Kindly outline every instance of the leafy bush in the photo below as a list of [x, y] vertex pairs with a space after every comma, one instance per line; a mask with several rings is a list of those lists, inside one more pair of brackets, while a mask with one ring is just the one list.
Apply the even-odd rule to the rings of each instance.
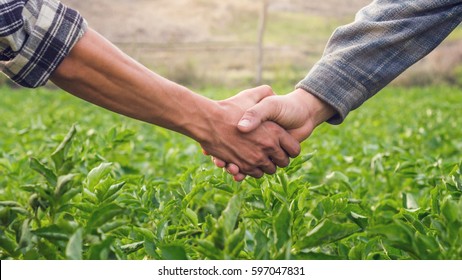
[[195, 143], [172, 132], [142, 124], [101, 110], [57, 92], [41, 90], [33, 94], [7, 90], [1, 108], [4, 121], [0, 133], [0, 259], [462, 259], [462, 167], [458, 153], [461, 147], [460, 116], [454, 114], [459, 108], [460, 91], [448, 88], [407, 90], [391, 89], [372, 100], [339, 127], [321, 127], [303, 146], [304, 155], [293, 160], [289, 167], [262, 179], [248, 179], [243, 183], [234, 183], [226, 173], [214, 168]]

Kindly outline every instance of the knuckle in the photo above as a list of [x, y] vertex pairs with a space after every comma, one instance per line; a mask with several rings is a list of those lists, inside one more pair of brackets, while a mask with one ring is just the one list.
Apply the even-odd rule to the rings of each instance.
[[259, 117], [259, 113], [256, 109], [252, 108], [248, 109], [245, 113], [245, 116], [248, 117], [253, 118], [257, 118]]
[[244, 174], [249, 175], [253, 172], [255, 168], [249, 165], [245, 164], [241, 166], [240, 165], [239, 171], [240, 169], [240, 172]]
[[254, 165], [259, 166], [268, 166], [269, 159], [263, 156], [261, 157], [260, 157], [256, 160], [256, 164]]
[[284, 129], [280, 127], [277, 123], [273, 122], [266, 122], [263, 124], [265, 127], [271, 134], [280, 136], [279, 135], [284, 132]]
[[274, 144], [276, 143], [267, 143], [264, 148], [264, 153], [267, 154], [275, 154], [280, 151], [280, 148], [279, 147]]

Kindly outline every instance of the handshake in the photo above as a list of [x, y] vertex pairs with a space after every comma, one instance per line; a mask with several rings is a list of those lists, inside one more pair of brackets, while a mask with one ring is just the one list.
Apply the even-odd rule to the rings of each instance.
[[214, 101], [206, 98], [153, 72], [135, 61], [119, 50], [93, 30], [89, 29], [55, 71], [51, 74], [51, 80], [62, 89], [92, 103], [123, 115], [156, 125], [178, 132], [195, 140], [201, 144], [204, 154], [212, 156], [214, 162], [218, 167], [225, 168], [238, 181], [243, 180], [247, 175], [258, 178], [266, 174], [274, 174], [277, 167], [287, 167], [290, 157], [296, 157], [300, 152], [300, 142], [309, 137], [314, 128], [334, 115], [334, 108], [306, 90], [300, 88], [286, 95], [276, 96], [268, 85], [245, 90], [233, 97], [222, 101]]
[[300, 143], [308, 137], [317, 126], [330, 118], [335, 114], [333, 108], [329, 105], [303, 89], [298, 89], [286, 95], [276, 96], [270, 86], [260, 86], [252, 89], [245, 90], [226, 100], [214, 102], [208, 112], [212, 115], [198, 121], [204, 122], [202, 128], [209, 132], [194, 137], [201, 145], [205, 155], [211, 155], [214, 163], [217, 167], [224, 168], [233, 176], [236, 181], [241, 181], [248, 175], [259, 179], [265, 174], [275, 174], [277, 167], [286, 167], [289, 163], [289, 158], [294, 158], [300, 154]]

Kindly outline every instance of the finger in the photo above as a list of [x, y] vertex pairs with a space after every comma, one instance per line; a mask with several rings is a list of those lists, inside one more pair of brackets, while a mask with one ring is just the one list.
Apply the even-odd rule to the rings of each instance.
[[239, 182], [243, 181], [246, 177], [247, 176], [241, 173], [239, 173], [235, 175], [234, 174], [233, 179], [238, 182]]
[[241, 170], [242, 174], [250, 176], [258, 179], [259, 178], [263, 177], [265, 173], [260, 169], [258, 168], [254, 168], [254, 169], [247, 171], [242, 171]]
[[265, 173], [268, 174], [274, 174], [276, 172], [277, 168], [275, 164], [268, 158], [268, 160], [263, 164], [259, 166], [259, 169]]
[[234, 99], [238, 99], [242, 101], [245, 101], [249, 103], [247, 107], [249, 107], [253, 105], [270, 96], [274, 96], [275, 94], [271, 87], [267, 85], [263, 85], [253, 88], [252, 88], [242, 91], [232, 98]]
[[246, 111], [238, 123], [238, 129], [242, 132], [246, 133], [250, 132], [254, 130], [258, 127], [264, 122], [268, 120], [274, 120], [278, 114], [279, 107], [278, 109], [277, 103], [271, 102], [272, 101], [267, 99], [263, 100], [252, 107], [246, 110]]
[[291, 135], [287, 132], [283, 131], [279, 137], [279, 143], [281, 147], [291, 158], [295, 158], [299, 155], [301, 151], [301, 147], [299, 142]]
[[212, 156], [212, 160], [215, 165], [220, 168], [222, 168], [226, 167], [226, 162], [225, 162], [220, 159], [213, 157]]
[[226, 166], [226, 168], [227, 172], [232, 175], [236, 175], [239, 174], [239, 167], [236, 165], [231, 163]]
[[283, 168], [288, 166], [290, 162], [290, 160], [287, 153], [284, 150], [280, 149], [270, 154], [271, 161], [278, 167], [282, 167]]

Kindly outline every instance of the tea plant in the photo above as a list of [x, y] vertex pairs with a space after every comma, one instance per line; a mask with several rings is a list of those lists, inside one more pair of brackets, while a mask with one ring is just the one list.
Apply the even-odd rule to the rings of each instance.
[[182, 136], [110, 113], [55, 91], [40, 90], [35, 93], [2, 89], [0, 142], [0, 259], [462, 259], [462, 166], [459, 152], [462, 147], [461, 117], [457, 113], [462, 107], [460, 90], [448, 88], [412, 89], [389, 89], [379, 95], [351, 115], [343, 125], [336, 127], [326, 125], [320, 128], [303, 145], [303, 154], [272, 176], [236, 183], [224, 172], [213, 167], [209, 160], [201, 155], [198, 145]]

